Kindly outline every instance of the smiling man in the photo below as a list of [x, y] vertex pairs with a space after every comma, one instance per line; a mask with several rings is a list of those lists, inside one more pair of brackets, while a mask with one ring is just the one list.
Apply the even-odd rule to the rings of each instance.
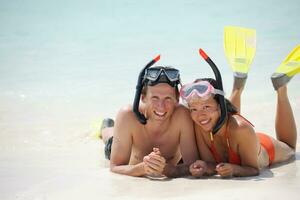
[[[115, 126], [111, 128], [107, 127], [102, 130], [102, 134], [103, 140], [106, 145], [106, 157], [110, 159], [110, 168], [112, 172], [133, 176], [156, 176], [177, 177], [189, 175], [189, 171], [188, 166], [199, 157], [195, 140], [193, 124], [188, 111], [185, 107], [179, 104], [179, 99], [178, 84], [180, 84], [180, 75], [177, 69], [169, 67], [156, 66], [145, 70], [142, 76], [141, 94], [136, 96], [138, 103], [124, 107], [118, 113], [115, 122]], [[139, 117], [140, 114], [144, 117], [144, 123]], [[181, 159], [184, 163], [178, 164]]]

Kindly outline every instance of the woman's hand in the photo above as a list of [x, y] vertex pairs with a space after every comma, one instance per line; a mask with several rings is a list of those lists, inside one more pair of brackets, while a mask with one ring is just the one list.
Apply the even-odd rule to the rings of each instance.
[[218, 174], [223, 178], [228, 178], [233, 176], [234, 174], [234, 165], [227, 163], [221, 163], [216, 166], [216, 170], [217, 174]]

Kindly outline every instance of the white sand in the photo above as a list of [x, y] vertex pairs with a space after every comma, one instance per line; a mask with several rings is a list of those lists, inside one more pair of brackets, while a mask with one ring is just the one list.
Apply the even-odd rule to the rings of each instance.
[[[39, 109], [38, 105], [26, 104], [25, 99], [23, 104], [12, 101], [1, 101], [1, 112], [5, 114], [1, 116], [0, 123], [0, 200], [27, 200], [90, 199], [173, 199], [249, 199], [299, 199], [300, 183], [300, 155], [298, 151], [295, 161], [263, 171], [260, 176], [247, 178], [238, 178], [226, 180], [216, 177], [205, 179], [198, 179], [182, 178], [160, 181], [124, 176], [111, 173], [108, 168], [108, 162], [104, 158], [102, 141], [91, 136], [90, 130], [86, 127], [92, 121], [93, 114], [65, 108], [47, 106], [48, 109]], [[264, 106], [246, 101], [243, 111], [249, 120], [253, 122], [258, 130], [263, 130], [274, 136], [273, 125], [274, 103], [270, 102]], [[291, 100], [294, 111], [296, 122], [299, 128], [300, 116], [299, 99], [294, 97]], [[260, 105], [264, 110], [264, 114], [258, 117], [256, 111]], [[297, 150], [300, 148], [300, 141], [298, 136]]]
[[[216, 177], [205, 179], [200, 179], [182, 178], [160, 181], [124, 176], [111, 173], [108, 168], [108, 161], [105, 160], [103, 154], [103, 145], [101, 141], [88, 136], [81, 138], [81, 142], [75, 141], [66, 146], [46, 147], [40, 148], [36, 152], [36, 148], [24, 147], [22, 152], [12, 152], [11, 156], [6, 157], [2, 156], [0, 162], [0, 180], [1, 184], [0, 191], [0, 199], [41, 200], [92, 199], [206, 199], [265, 199], [269, 198], [274, 199], [299, 199], [298, 195], [300, 187], [300, 156], [298, 152], [295, 161], [263, 171], [260, 176], [247, 178], [237, 178], [230, 180], [226, 180]], [[3, 151], [1, 155], [5, 155]]]
[[[258, 177], [228, 180], [218, 178], [196, 179], [183, 178], [161, 181], [117, 175], [109, 172], [107, 162], [104, 158], [101, 141], [90, 137], [87, 128], [93, 119], [101, 115], [113, 117], [119, 108], [132, 101], [137, 74], [143, 65], [153, 56], [161, 54], [162, 58], [159, 64], [173, 65], [181, 71], [183, 82], [206, 76], [211, 76], [211, 72], [206, 63], [197, 56], [197, 49], [202, 46], [221, 69], [226, 93], [230, 94], [232, 75], [225, 58], [223, 50], [223, 26], [228, 25], [238, 25], [257, 29], [257, 48], [256, 57], [253, 63], [243, 100], [243, 112], [248, 119], [255, 124], [257, 129], [273, 134], [275, 95], [268, 77], [283, 60], [289, 51], [299, 43], [300, 34], [299, 17], [300, 5], [298, 1], [268, 1], [256, 0], [247, 2], [241, 1], [154, 1], [60, 1], [1, 1], [0, 6], [0, 177], [0, 200], [56, 200], [60, 199], [67, 200], [85, 199], [89, 200], [118, 199], [198, 199], [299, 199], [300, 183], [300, 154], [297, 152], [296, 161], [265, 171]], [[291, 100], [297, 124], [300, 128], [300, 78], [298, 74], [289, 85]], [[300, 147], [300, 141], [298, 136], [298, 152]]]

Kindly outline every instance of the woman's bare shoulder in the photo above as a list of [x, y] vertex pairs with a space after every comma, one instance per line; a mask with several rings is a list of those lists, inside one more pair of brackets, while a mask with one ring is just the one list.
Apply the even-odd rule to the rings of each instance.
[[239, 138], [243, 139], [254, 136], [255, 135], [255, 131], [252, 125], [243, 118], [241, 116], [235, 115], [237, 116], [231, 116], [229, 119], [229, 123], [230, 133], [234, 138], [239, 139]]

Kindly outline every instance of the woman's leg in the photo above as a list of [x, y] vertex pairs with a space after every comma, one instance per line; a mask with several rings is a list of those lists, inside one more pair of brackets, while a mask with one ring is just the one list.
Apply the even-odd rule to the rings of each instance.
[[241, 111], [241, 95], [243, 91], [246, 80], [246, 77], [245, 79], [241, 79], [234, 76], [234, 82], [233, 87], [230, 98], [229, 99], [231, 103], [235, 106], [239, 114]]
[[277, 109], [275, 122], [275, 126], [277, 139], [285, 143], [293, 149], [295, 150], [296, 148], [297, 136], [297, 130], [295, 120], [294, 118], [292, 109], [288, 98], [287, 91], [287, 87], [286, 85], [277, 89]]

